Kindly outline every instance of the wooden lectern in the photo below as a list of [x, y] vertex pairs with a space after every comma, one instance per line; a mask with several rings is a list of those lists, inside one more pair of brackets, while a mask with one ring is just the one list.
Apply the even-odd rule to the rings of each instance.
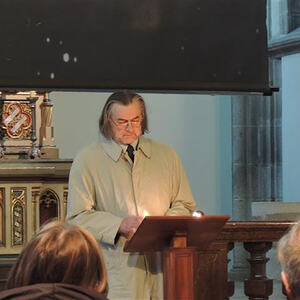
[[196, 299], [195, 287], [194, 284], [196, 280], [195, 267], [195, 260], [196, 250], [205, 250], [216, 237], [228, 219], [229, 215], [207, 215], [202, 217], [184, 216], [153, 216], [145, 217], [135, 233], [126, 243], [124, 249], [125, 252], [152, 252], [159, 251], [163, 252], [163, 270], [164, 292], [164, 299], [168, 299], [173, 300], [177, 299], [192, 300]]

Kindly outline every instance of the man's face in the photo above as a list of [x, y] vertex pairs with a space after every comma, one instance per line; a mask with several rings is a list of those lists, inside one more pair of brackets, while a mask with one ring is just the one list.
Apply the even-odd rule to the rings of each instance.
[[139, 100], [135, 100], [130, 104], [126, 106], [121, 104], [116, 103], [112, 106], [110, 119], [113, 136], [112, 137], [115, 141], [121, 144], [129, 144], [135, 141], [141, 134], [141, 123], [142, 119], [141, 106]]

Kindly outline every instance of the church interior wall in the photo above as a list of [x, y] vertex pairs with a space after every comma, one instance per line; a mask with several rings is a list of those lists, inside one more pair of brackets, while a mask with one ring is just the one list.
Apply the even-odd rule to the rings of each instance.
[[300, 106], [299, 92], [300, 78], [300, 53], [286, 56], [282, 57], [282, 149], [283, 171], [283, 202], [299, 202], [299, 188], [300, 168], [299, 150], [300, 148], [300, 120], [299, 116]]

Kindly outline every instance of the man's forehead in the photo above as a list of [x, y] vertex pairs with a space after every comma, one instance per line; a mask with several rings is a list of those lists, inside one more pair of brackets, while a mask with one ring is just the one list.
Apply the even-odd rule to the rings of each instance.
[[111, 112], [114, 116], [118, 116], [122, 117], [122, 116], [126, 117], [128, 115], [139, 115], [141, 112], [141, 106], [138, 100], [135, 101], [128, 105], [124, 105], [120, 103], [115, 103], [112, 105]]

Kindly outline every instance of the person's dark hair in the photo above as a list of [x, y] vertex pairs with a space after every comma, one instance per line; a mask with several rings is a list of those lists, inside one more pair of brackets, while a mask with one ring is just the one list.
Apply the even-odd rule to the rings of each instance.
[[141, 124], [141, 128], [142, 134], [148, 131], [148, 121], [145, 102], [143, 98], [138, 94], [132, 91], [125, 90], [123, 91], [119, 91], [114, 93], [109, 96], [103, 108], [99, 121], [99, 128], [101, 133], [105, 138], [110, 139], [112, 138], [112, 130], [111, 126], [110, 117], [111, 111], [113, 104], [120, 104], [126, 106], [132, 103], [137, 100], [139, 101], [141, 108], [142, 120]]
[[95, 238], [86, 230], [78, 226], [71, 225], [64, 221], [52, 221], [44, 226], [38, 234], [29, 241], [20, 254], [15, 264], [10, 271], [6, 287], [9, 289], [29, 285], [40, 283], [62, 283], [71, 284], [87, 288], [96, 290], [101, 293], [105, 291], [107, 283], [107, 275], [101, 250]]
[[300, 299], [300, 221], [298, 223], [291, 227], [287, 234], [286, 234], [279, 240], [278, 245], [278, 258], [281, 264], [282, 269], [285, 273], [292, 293], [296, 299]]

